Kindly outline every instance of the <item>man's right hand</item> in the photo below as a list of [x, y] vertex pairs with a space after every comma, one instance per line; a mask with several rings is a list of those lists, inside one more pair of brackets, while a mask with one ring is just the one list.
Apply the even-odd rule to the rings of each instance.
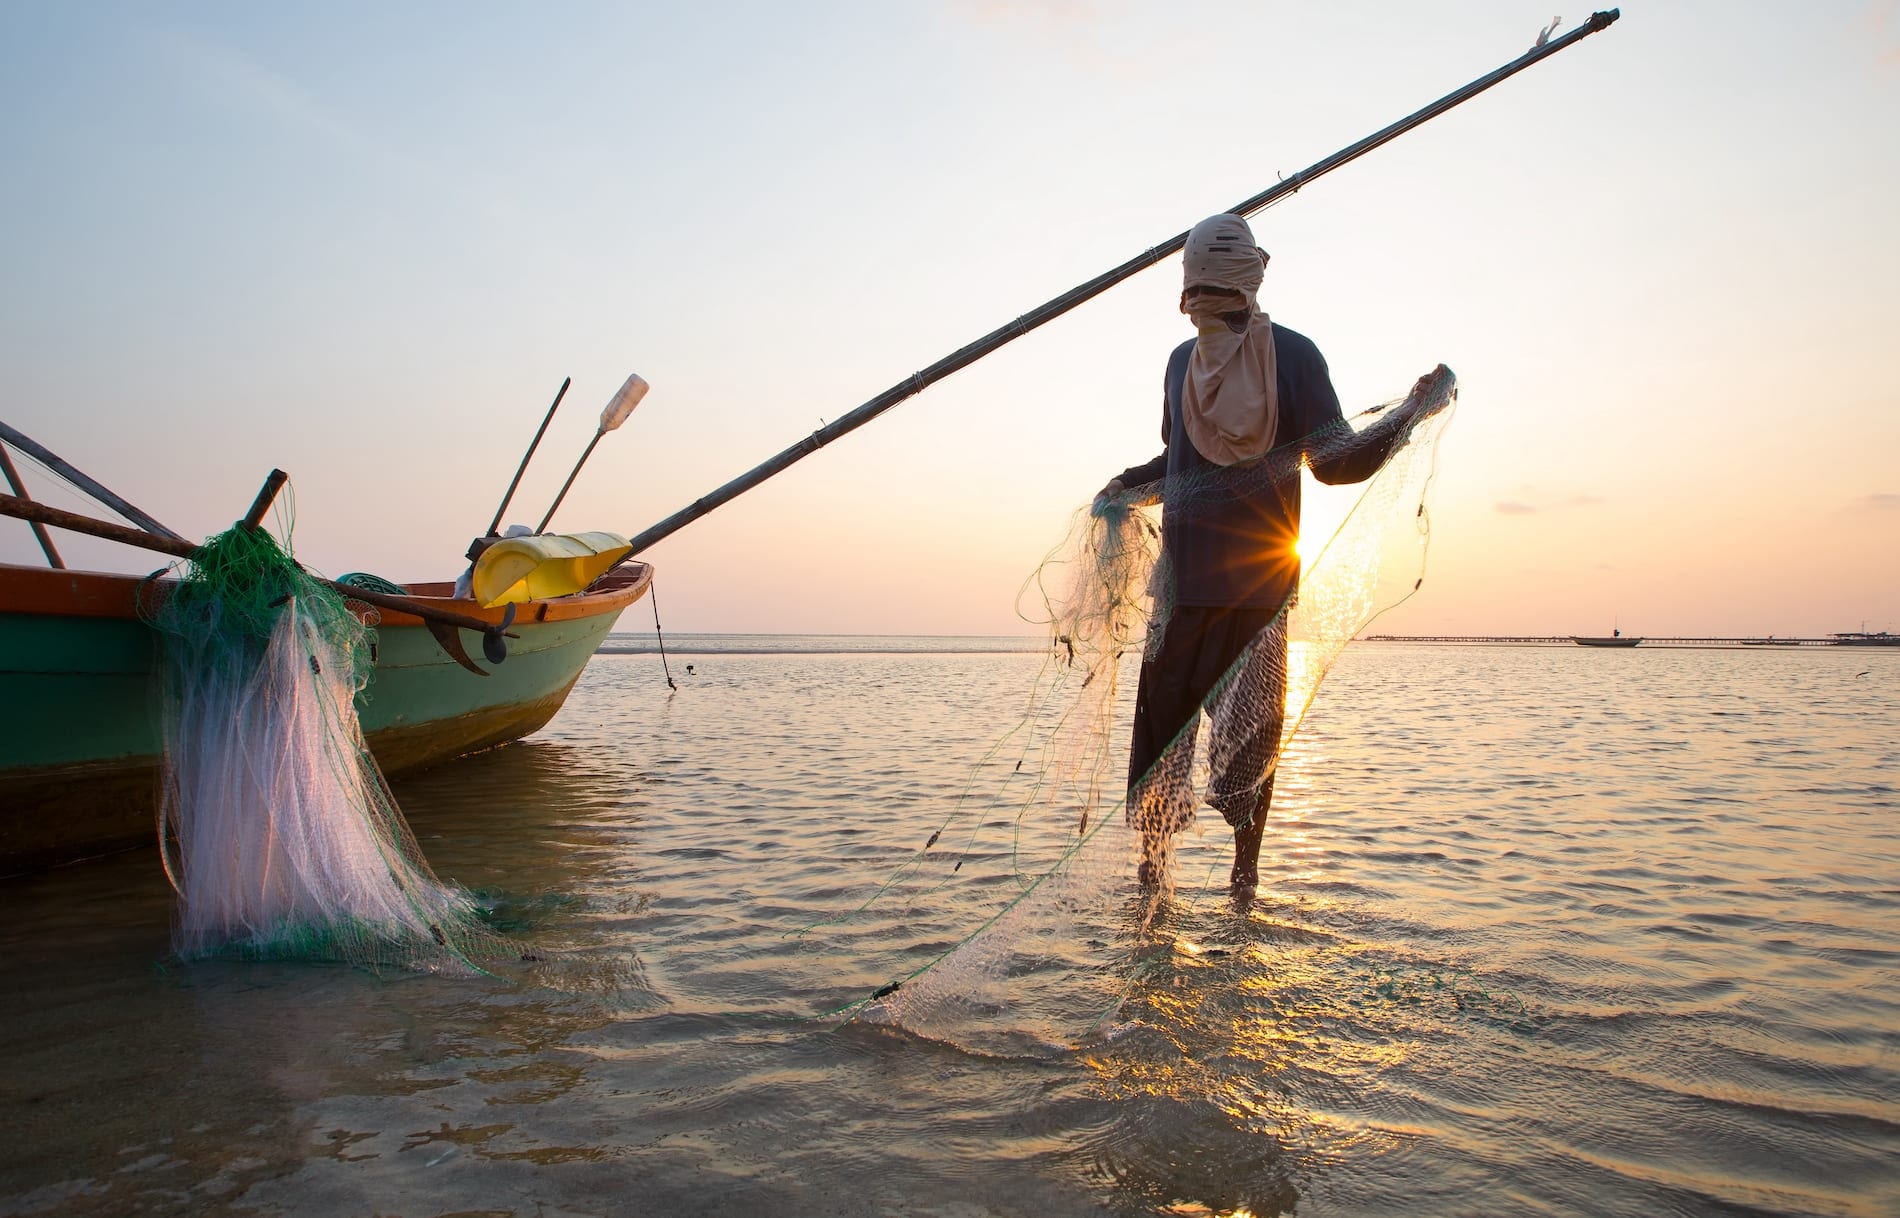
[[1418, 378], [1408, 396], [1413, 412], [1422, 411], [1428, 398], [1435, 394], [1439, 384], [1451, 371], [1442, 363], [1431, 371]]
[[1125, 489], [1121, 481], [1117, 478], [1110, 480], [1095, 497], [1091, 509], [1092, 516], [1100, 517], [1114, 504]]

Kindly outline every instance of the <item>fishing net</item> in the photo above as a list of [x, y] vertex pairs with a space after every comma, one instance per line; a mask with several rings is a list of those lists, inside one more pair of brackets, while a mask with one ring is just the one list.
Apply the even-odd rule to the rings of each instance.
[[[1171, 927], [1203, 905], [1230, 900], [1228, 833], [1201, 831], [1195, 809], [1205, 801], [1238, 831], [1259, 833], [1268, 814], [1272, 777], [1331, 665], [1358, 631], [1421, 585], [1428, 533], [1425, 496], [1456, 391], [1455, 377], [1442, 368], [1405, 398], [1253, 461], [1139, 488], [1075, 512], [1068, 534], [1025, 586], [1052, 644], [1021, 720], [984, 759], [952, 814], [866, 905], [897, 902], [922, 925], [976, 897], [988, 911], [987, 922], [879, 993], [861, 1016], [963, 1044], [1074, 1043], [1109, 1022], [1173, 954]], [[1318, 549], [1308, 537], [1297, 588], [1276, 611], [1269, 609], [1192, 716], [1129, 789], [1129, 719], [1140, 661], [1158, 654], [1176, 611], [1157, 509], [1186, 518], [1360, 455], [1381, 437], [1394, 445], [1334, 534]]]
[[372, 676], [372, 633], [333, 591], [309, 578], [267, 531], [240, 526], [207, 541], [147, 609], [164, 642], [164, 763], [158, 828], [166, 869], [180, 897], [174, 944], [179, 956], [312, 959], [416, 969], [469, 968], [499, 948], [470, 893], [437, 880], [423, 859], [365, 743], [354, 704]]

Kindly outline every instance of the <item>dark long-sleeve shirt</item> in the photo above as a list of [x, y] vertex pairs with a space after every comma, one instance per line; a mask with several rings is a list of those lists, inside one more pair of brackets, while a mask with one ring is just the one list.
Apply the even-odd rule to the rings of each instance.
[[1182, 422], [1181, 405], [1188, 364], [1196, 340], [1187, 340], [1172, 352], [1164, 379], [1163, 452], [1151, 461], [1124, 471], [1118, 478], [1128, 488], [1160, 482], [1163, 511], [1163, 544], [1173, 583], [1173, 604], [1188, 606], [1275, 607], [1285, 602], [1298, 584], [1299, 561], [1294, 549], [1300, 522], [1299, 465], [1306, 464], [1320, 481], [1333, 485], [1365, 481], [1383, 465], [1405, 431], [1394, 418], [1355, 435], [1345, 421], [1323, 356], [1306, 336], [1274, 324], [1279, 416], [1271, 453], [1262, 459], [1272, 476], [1232, 466], [1237, 493], [1220, 494], [1221, 469], [1196, 450]]

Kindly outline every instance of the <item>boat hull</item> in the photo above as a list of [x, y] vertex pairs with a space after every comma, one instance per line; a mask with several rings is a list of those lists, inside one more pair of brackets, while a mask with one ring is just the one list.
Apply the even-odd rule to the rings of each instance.
[[1638, 645], [1644, 640], [1639, 637], [1615, 636], [1605, 637], [1571, 636], [1573, 642], [1579, 646], [1609, 648], [1630, 648]]
[[[0, 566], [0, 875], [153, 842], [161, 756], [157, 635], [136, 616], [137, 579], [123, 576]], [[622, 609], [646, 593], [652, 568], [635, 562], [617, 571], [604, 588], [581, 596], [518, 605], [504, 664], [477, 663], [488, 675], [478, 677], [451, 658], [418, 618], [385, 611], [377, 622], [375, 673], [356, 704], [369, 746], [386, 774], [418, 769], [523, 737], [551, 720]], [[470, 616], [499, 622], [501, 613], [451, 599], [445, 585], [415, 585], [413, 591]]]

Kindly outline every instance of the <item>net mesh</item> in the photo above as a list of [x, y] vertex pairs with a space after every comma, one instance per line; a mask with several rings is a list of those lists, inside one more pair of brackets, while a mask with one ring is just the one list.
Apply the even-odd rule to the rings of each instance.
[[[1442, 367], [1404, 398], [1249, 463], [1141, 487], [1074, 513], [1068, 534], [1024, 587], [1051, 644], [1022, 718], [978, 767], [967, 792], [931, 838], [865, 905], [899, 902], [914, 910], [941, 908], [944, 889], [983, 902], [988, 915], [979, 928], [875, 996], [860, 1016], [966, 1045], [1010, 1051], [1029, 1041], [1069, 1045], [1102, 1030], [1172, 955], [1171, 927], [1233, 897], [1221, 832], [1184, 867], [1181, 843], [1197, 843], [1196, 808], [1206, 800], [1239, 832], [1260, 834], [1276, 766], [1334, 661], [1359, 630], [1421, 585], [1428, 533], [1425, 498], [1456, 393], [1456, 379]], [[1190, 516], [1364, 451], [1376, 429], [1394, 445], [1338, 529], [1315, 554], [1309, 538], [1297, 588], [1240, 648], [1193, 715], [1129, 789], [1127, 726], [1140, 660], [1157, 654], [1176, 611], [1157, 510]]]
[[428, 970], [476, 968], [475, 960], [500, 955], [502, 941], [487, 929], [474, 896], [433, 876], [365, 743], [354, 704], [373, 674], [371, 631], [335, 592], [309, 578], [267, 531], [240, 526], [210, 539], [152, 599], [147, 616], [164, 641], [164, 761], [158, 826], [167, 870], [180, 897], [173, 944], [180, 957], [295, 958]]

